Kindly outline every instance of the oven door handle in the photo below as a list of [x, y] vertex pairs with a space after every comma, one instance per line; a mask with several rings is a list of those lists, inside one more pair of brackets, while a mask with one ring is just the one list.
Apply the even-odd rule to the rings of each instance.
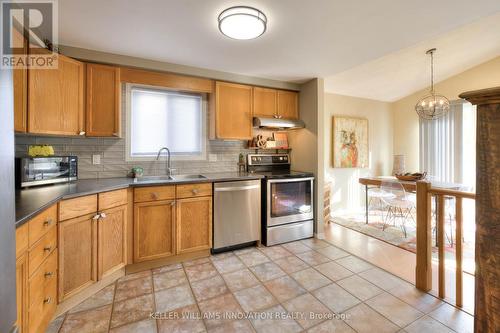
[[314, 179], [314, 177], [307, 177], [303, 178], [294, 178], [276, 179], [268, 179], [267, 182], [270, 183], [275, 183], [292, 182], [309, 181], [313, 181]]

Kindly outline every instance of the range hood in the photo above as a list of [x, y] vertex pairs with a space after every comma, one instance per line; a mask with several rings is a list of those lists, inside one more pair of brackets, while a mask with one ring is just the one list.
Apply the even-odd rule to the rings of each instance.
[[278, 118], [258, 117], [253, 117], [253, 126], [259, 128], [275, 130], [280, 129], [280, 130], [295, 129], [305, 128], [305, 123], [301, 120], [295, 120]]

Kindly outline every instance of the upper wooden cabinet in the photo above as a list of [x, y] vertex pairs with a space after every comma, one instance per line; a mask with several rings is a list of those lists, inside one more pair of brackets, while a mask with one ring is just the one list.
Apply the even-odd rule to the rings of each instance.
[[44, 134], [67, 135], [84, 135], [84, 103], [83, 99], [84, 91], [84, 63], [59, 54], [57, 69], [30, 69], [28, 72], [28, 129], [29, 133]]
[[221, 139], [244, 140], [251, 139], [252, 135], [252, 86], [222, 82], [216, 82], [215, 93], [215, 113], [214, 117], [215, 123], [215, 134], [214, 138]]
[[[17, 132], [27, 132], [27, 79], [27, 69], [23, 68], [24, 69], [14, 69], [13, 72], [14, 94], [14, 130]], [[13, 38], [15, 43], [22, 43], [23, 47], [22, 54], [27, 54], [27, 42], [21, 32], [16, 29], [12, 29]]]
[[279, 90], [277, 92], [277, 111], [280, 118], [293, 119], [299, 119], [298, 98], [298, 92]]
[[269, 117], [273, 117], [277, 115], [277, 90], [273, 89], [264, 88], [258, 87], [253, 87], [253, 116]]
[[118, 67], [89, 63], [85, 65], [87, 69], [86, 86], [86, 135], [91, 136], [106, 137], [111, 136], [120, 137], [120, 127], [121, 129], [120, 104], [121, 87], [120, 82], [120, 68]]

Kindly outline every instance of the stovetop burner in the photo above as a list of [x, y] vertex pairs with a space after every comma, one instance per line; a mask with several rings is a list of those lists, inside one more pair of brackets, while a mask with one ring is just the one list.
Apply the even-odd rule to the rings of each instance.
[[298, 171], [292, 171], [290, 167], [290, 159], [288, 154], [247, 154], [247, 171], [250, 173], [254, 173], [262, 175], [267, 179], [286, 178], [300, 178], [313, 177], [313, 173]]

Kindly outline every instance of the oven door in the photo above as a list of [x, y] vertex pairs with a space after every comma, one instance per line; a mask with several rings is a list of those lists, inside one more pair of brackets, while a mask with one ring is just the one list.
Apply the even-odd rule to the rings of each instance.
[[313, 176], [306, 178], [282, 179], [271, 179], [267, 181], [267, 201], [266, 205], [267, 209], [267, 226], [274, 226], [293, 222], [313, 219]]

